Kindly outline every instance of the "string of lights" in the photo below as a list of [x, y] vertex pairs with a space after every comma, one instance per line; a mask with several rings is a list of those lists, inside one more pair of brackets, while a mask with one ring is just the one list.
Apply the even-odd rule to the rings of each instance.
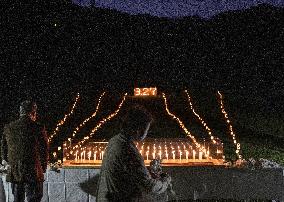
[[56, 135], [59, 130], [59, 127], [63, 125], [66, 121], [68, 117], [70, 117], [73, 113], [78, 101], [80, 97], [79, 92], [76, 97], [75, 101], [72, 107], [70, 112], [67, 114], [65, 114], [64, 118], [57, 123], [59, 124], [57, 124], [55, 129], [52, 134], [49, 138], [50, 139], [48, 139], [50, 143], [51, 141]]
[[193, 135], [191, 135], [190, 131], [187, 129], [183, 123], [179, 118], [169, 111], [167, 101], [167, 99], [164, 93], [162, 93], [165, 105], [166, 110], [169, 116], [170, 116], [179, 123], [180, 128], [181, 127], [188, 137], [190, 137], [197, 148], [206, 154], [206, 150], [202, 145], [198, 143]]
[[104, 118], [97, 124], [95, 128], [92, 129], [91, 133], [87, 136], [84, 137], [83, 140], [82, 140], [76, 144], [73, 148], [74, 149], [78, 148], [81, 145], [85, 143], [85, 141], [86, 141], [91, 138], [98, 129], [102, 127], [106, 122], [111, 120], [111, 119], [117, 115], [121, 108], [126, 98], [127, 94], [126, 92], [122, 100], [119, 105], [117, 110], [105, 118]]
[[231, 123], [228, 117], [228, 115], [225, 110], [223, 101], [223, 97], [221, 93], [218, 90], [218, 94], [220, 99], [220, 106], [222, 113], [223, 114], [227, 124], [230, 131], [230, 135], [232, 136], [233, 142], [234, 143], [236, 147], [236, 151], [235, 151], [239, 159], [242, 159], [242, 157], [239, 153], [241, 148], [240, 143], [237, 142], [234, 131], [233, 130], [232, 124]]
[[76, 128], [73, 132], [72, 137], [74, 138], [79, 130], [92, 118], [95, 117], [99, 108], [100, 103], [103, 96], [104, 96], [105, 92], [103, 92], [99, 98], [98, 104], [97, 104], [95, 112], [89, 117], [86, 119], [77, 127]]
[[206, 130], [211, 139], [211, 140], [214, 144], [218, 143], [216, 142], [217, 138], [213, 136], [211, 130], [208, 126], [206, 122], [200, 117], [200, 115], [196, 113], [193, 107], [193, 105], [191, 101], [191, 98], [187, 90], [185, 90], [185, 92], [187, 95], [190, 106], [191, 109], [194, 114], [199, 120]]

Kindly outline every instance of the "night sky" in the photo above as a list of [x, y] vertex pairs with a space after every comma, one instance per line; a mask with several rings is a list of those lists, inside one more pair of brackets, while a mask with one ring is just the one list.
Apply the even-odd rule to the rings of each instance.
[[[157, 86], [159, 90], [170, 92], [186, 89], [221, 91], [228, 97], [236, 97], [243, 111], [250, 110], [260, 111], [264, 114], [274, 114], [280, 120], [284, 120], [283, 116], [284, 76], [283, 69], [284, 47], [282, 42], [284, 34], [283, 1], [255, 1], [247, 4], [242, 1], [234, 5], [228, 1], [219, 1], [224, 4], [217, 4], [217, 1], [192, 1], [187, 5], [178, 0], [176, 6], [169, 1], [149, 1], [149, 6], [139, 1], [142, 6], [138, 10], [138, 0], [131, 3], [107, 3], [107, 1], [96, 1], [95, 6], [85, 7], [74, 4], [68, 1], [52, 1], [45, 3], [35, 1], [29, 4], [23, 4], [18, 1], [14, 1], [0, 8], [2, 18], [0, 22], [1, 29], [0, 40], [1, 47], [0, 52], [0, 85], [0, 125], [2, 130], [4, 124], [17, 118], [19, 103], [30, 96], [39, 102], [40, 118], [51, 128], [67, 109], [78, 91], [87, 99], [94, 100], [104, 90], [122, 95], [126, 91], [132, 92], [133, 86]], [[167, 2], [162, 6], [154, 2]], [[142, 13], [138, 15], [130, 15], [129, 13]], [[181, 16], [181, 18], [163, 18]], [[179, 9], [173, 9], [182, 4]], [[106, 7], [118, 9], [105, 9]]]
[[94, 6], [100, 8], [107, 8], [114, 9], [131, 14], [149, 14], [154, 16], [174, 18], [188, 16], [199, 16], [203, 18], [209, 18], [217, 14], [228, 11], [237, 10], [242, 10], [265, 3], [271, 5], [279, 7], [284, 7], [284, 0], [219, 0], [72, 0], [74, 4], [86, 7]]

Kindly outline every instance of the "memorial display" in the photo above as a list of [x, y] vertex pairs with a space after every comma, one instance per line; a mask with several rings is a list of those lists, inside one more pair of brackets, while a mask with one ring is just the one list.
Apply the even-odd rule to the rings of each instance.
[[[143, 142], [137, 142], [135, 143], [138, 150], [144, 159], [145, 164], [148, 165], [150, 164], [151, 160], [157, 159], [161, 160], [161, 164], [164, 166], [177, 165], [221, 165], [223, 164], [223, 147], [221, 142], [218, 142], [218, 144], [213, 144], [204, 140], [203, 147], [206, 148], [203, 152], [194, 147], [189, 140], [185, 138], [159, 139], [146, 138]], [[108, 142], [89, 142], [86, 146], [77, 148], [73, 151], [70, 141], [64, 142], [63, 151], [63, 165], [67, 166], [78, 165], [101, 165], [105, 151]]]
[[[106, 123], [110, 121], [115, 117], [120, 115], [121, 109], [128, 106], [127, 103], [136, 99], [141, 103], [151, 100], [158, 100], [161, 104], [161, 108], [167, 117], [186, 137], [159, 137], [155, 138], [151, 137], [147, 137], [144, 141], [135, 143], [138, 150], [144, 159], [145, 165], [149, 165], [150, 161], [156, 159], [161, 160], [161, 166], [174, 166], [215, 165], [224, 165], [224, 160], [223, 143], [218, 137], [214, 136], [208, 125], [200, 115], [194, 109], [191, 98], [187, 90], [184, 91], [191, 110], [195, 117], [206, 132], [208, 136], [201, 139], [191, 133], [182, 120], [170, 110], [167, 97], [165, 93], [158, 93], [156, 87], [150, 88], [134, 88], [133, 96], [129, 95], [125, 93], [115, 111], [98, 121], [89, 134], [84, 136], [81, 140], [74, 141], [80, 131], [92, 118], [96, 117], [102, 103], [102, 100], [106, 93], [105, 91], [99, 97], [95, 111], [91, 116], [87, 118], [79, 125], [74, 130], [71, 137], [63, 143], [63, 148], [60, 146], [56, 152], [53, 152], [53, 157], [57, 157], [59, 152], [63, 152], [62, 165], [66, 167], [79, 166], [100, 166], [107, 146], [107, 139], [98, 139], [95, 135], [99, 129], [103, 128]], [[225, 122], [228, 126], [229, 132], [236, 147], [236, 153], [240, 159], [240, 145], [237, 141], [231, 124], [229, 120], [222, 101], [222, 94], [218, 91], [220, 107], [225, 119]], [[68, 118], [73, 113], [81, 96], [78, 94], [69, 113], [65, 115], [63, 119], [59, 121], [56, 128], [49, 139], [51, 141]]]

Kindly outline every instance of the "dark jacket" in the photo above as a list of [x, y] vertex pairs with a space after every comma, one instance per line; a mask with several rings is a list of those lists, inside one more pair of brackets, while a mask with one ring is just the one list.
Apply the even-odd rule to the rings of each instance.
[[139, 201], [143, 199], [143, 195], [148, 194], [158, 194], [162, 193], [166, 191], [168, 185], [167, 181], [156, 180], [151, 177], [147, 169], [144, 164], [144, 161], [136, 147], [132, 141], [123, 134], [120, 134], [113, 137], [109, 142], [104, 155], [100, 174], [100, 178], [97, 187], [97, 195], [96, 199], [98, 202], [111, 201]]
[[19, 183], [21, 182], [44, 181], [44, 172], [46, 171], [48, 159], [48, 141], [46, 132], [44, 127], [40, 125], [36, 122], [31, 121], [28, 116], [24, 116], [19, 119], [9, 124], [5, 125], [3, 134], [1, 142], [1, 155], [2, 159], [7, 161], [10, 166], [6, 179], [9, 182]]

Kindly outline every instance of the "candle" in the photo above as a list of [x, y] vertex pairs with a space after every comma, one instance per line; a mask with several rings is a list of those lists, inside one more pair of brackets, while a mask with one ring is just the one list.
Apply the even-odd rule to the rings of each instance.
[[182, 152], [180, 150], [179, 154], [180, 152], [180, 162], [181, 160]]
[[91, 155], [91, 151], [88, 152], [88, 158], [90, 162]]
[[140, 153], [142, 157], [142, 150], [140, 150]]
[[94, 154], [94, 161], [96, 161], [96, 155], [97, 151], [95, 151]]
[[210, 151], [208, 146], [207, 153], [209, 157]]
[[175, 151], [172, 152], [173, 156], [174, 161], [175, 159]]
[[100, 159], [102, 159], [102, 153], [100, 151]]
[[202, 156], [203, 152], [199, 151], [199, 160], [202, 160]]
[[147, 160], [148, 160], [149, 151], [146, 152]]
[[76, 150], [75, 157], [75, 161], [77, 161], [78, 150], [77, 152]]
[[83, 152], [81, 152], [81, 161], [83, 161]]
[[168, 161], [168, 153], [166, 151], [166, 157]]
[[69, 147], [73, 147], [72, 146], [71, 138], [68, 138], [69, 143]]
[[102, 161], [103, 159], [104, 151], [102, 151]]
[[195, 159], [195, 154], [196, 154], [195, 150], [193, 150], [193, 159]]
[[189, 153], [186, 149], [186, 160], [188, 160], [188, 157]]
[[162, 159], [161, 156], [162, 156], [161, 149], [159, 152], [160, 159]]
[[154, 160], [155, 158], [155, 150], [152, 154], [153, 158]]

